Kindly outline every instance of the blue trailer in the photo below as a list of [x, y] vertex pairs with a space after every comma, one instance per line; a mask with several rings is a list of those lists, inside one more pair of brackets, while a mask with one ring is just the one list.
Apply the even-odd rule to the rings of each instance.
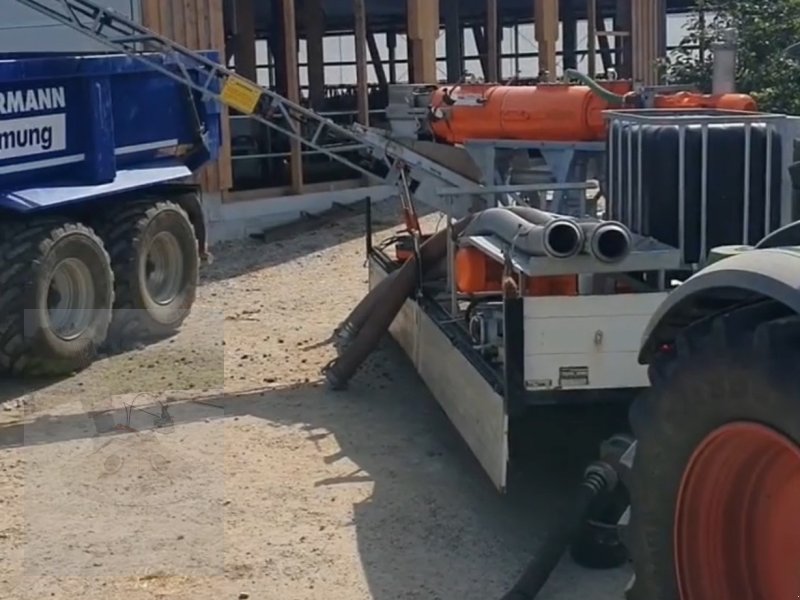
[[[63, 374], [88, 366], [103, 345], [122, 346], [175, 331], [187, 317], [195, 299], [200, 263], [206, 249], [206, 226], [200, 192], [192, 177], [201, 166], [216, 158], [221, 140], [219, 104], [191, 87], [127, 55], [36, 55], [0, 56], [0, 371], [17, 374]], [[149, 61], [200, 81], [202, 74], [190, 65], [179, 65], [176, 58], [154, 55]], [[206, 58], [217, 61], [216, 53], [205, 53]]]

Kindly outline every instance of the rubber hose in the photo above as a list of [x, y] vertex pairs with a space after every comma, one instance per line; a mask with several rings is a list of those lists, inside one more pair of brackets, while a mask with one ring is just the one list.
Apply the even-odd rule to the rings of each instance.
[[[330, 387], [334, 389], [344, 389], [349, 381], [377, 345], [401, 309], [406, 300], [416, 288], [419, 274], [416, 257], [411, 257], [398, 269], [392, 282], [380, 295], [381, 302], [375, 301], [372, 309], [360, 329], [342, 354], [327, 366], [324, 373]], [[447, 243], [448, 229], [444, 229], [431, 237], [422, 244], [420, 250], [424, 274], [425, 264], [434, 265], [447, 255]], [[471, 221], [474, 216], [470, 215], [455, 223], [452, 227], [454, 235], [460, 235]], [[369, 293], [376, 292], [378, 286]]]
[[576, 80], [590, 88], [593, 93], [612, 106], [623, 106], [625, 102], [625, 97], [614, 93], [604, 88], [594, 80], [585, 74], [573, 69], [566, 69], [564, 74], [567, 79]]
[[[333, 332], [341, 352], [352, 341], [363, 326], [376, 306], [383, 302], [385, 293], [391, 293], [392, 282], [399, 271], [395, 270], [390, 273], [367, 294], [362, 299], [345, 320]], [[423, 276], [435, 279], [447, 276], [447, 265], [446, 256], [439, 261], [432, 264], [430, 260], [423, 258]]]
[[384, 294], [391, 291], [392, 283], [397, 275], [398, 271], [393, 271], [366, 294], [348, 316], [336, 329], [334, 334], [339, 344], [343, 347], [350, 343], [363, 326], [376, 306], [383, 301]]
[[[594, 501], [601, 493], [611, 491], [616, 484], [591, 468], [585, 476], [572, 503], [566, 506], [559, 519], [556, 526], [547, 536], [535, 558], [528, 565], [520, 578], [508, 593], [503, 596], [501, 600], [534, 600], [546, 583], [567, 550], [570, 544], [580, 531]], [[604, 464], [603, 471], [610, 467]]]

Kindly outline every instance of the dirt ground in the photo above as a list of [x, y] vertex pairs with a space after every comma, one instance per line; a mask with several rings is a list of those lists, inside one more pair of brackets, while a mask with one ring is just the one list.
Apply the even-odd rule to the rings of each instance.
[[[618, 411], [540, 411], [523, 425], [525, 434], [506, 497], [498, 494], [396, 346], [387, 340], [344, 392], [330, 392], [320, 382], [320, 368], [335, 355], [327, 338], [365, 292], [363, 217], [353, 216], [297, 236], [285, 233], [215, 248], [215, 262], [205, 270], [197, 308], [177, 337], [132, 352], [102, 359], [84, 373], [59, 382], [0, 382], [0, 568], [0, 598], [108, 599], [429, 600], [483, 600], [500, 598], [527, 562], [603, 433], [617, 426]], [[584, 572], [566, 557], [543, 593], [542, 600], [621, 599], [629, 571]], [[394, 222], [394, 206], [384, 205], [375, 211], [387, 231]], [[99, 434], [112, 426], [131, 428], [125, 434]]]

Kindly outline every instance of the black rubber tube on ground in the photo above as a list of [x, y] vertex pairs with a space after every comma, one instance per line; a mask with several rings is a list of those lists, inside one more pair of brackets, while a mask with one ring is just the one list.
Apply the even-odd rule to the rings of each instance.
[[556, 525], [549, 533], [535, 557], [528, 565], [520, 578], [508, 593], [503, 596], [501, 600], [533, 600], [544, 586], [567, 550], [569, 545], [579, 532], [595, 499], [601, 494], [612, 490], [616, 485], [616, 478], [611, 467], [603, 463], [595, 463], [596, 467], [590, 467], [586, 473], [573, 502], [565, 507]]
[[494, 235], [515, 247], [520, 252], [533, 256], [547, 256], [555, 258], [567, 258], [577, 255], [582, 249], [585, 241], [583, 232], [573, 220], [552, 215], [549, 219], [538, 224], [507, 208], [491, 208], [480, 212], [466, 230], [466, 236]]
[[[333, 389], [343, 389], [364, 361], [375, 348], [408, 298], [417, 286], [419, 274], [416, 257], [411, 257], [397, 271], [391, 282], [384, 287], [377, 286], [367, 296], [373, 296], [372, 300], [361, 300], [371, 309], [359, 330], [340, 356], [327, 366], [324, 373], [329, 384]], [[421, 245], [420, 251], [424, 274], [425, 265], [434, 265], [447, 255], [447, 244], [448, 228], [435, 234]], [[454, 235], [460, 235], [472, 220], [471, 215], [455, 223], [452, 228]]]

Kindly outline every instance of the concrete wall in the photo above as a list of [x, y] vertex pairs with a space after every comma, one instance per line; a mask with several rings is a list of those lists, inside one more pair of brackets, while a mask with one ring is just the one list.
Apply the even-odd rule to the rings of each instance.
[[[15, 0], [0, 0], [0, 52], [32, 52], [36, 51], [69, 52], [107, 51], [107, 48], [80, 34], [19, 3]], [[112, 8], [120, 13], [137, 21], [141, 20], [141, 7], [140, 0], [102, 0], [102, 5]]]

